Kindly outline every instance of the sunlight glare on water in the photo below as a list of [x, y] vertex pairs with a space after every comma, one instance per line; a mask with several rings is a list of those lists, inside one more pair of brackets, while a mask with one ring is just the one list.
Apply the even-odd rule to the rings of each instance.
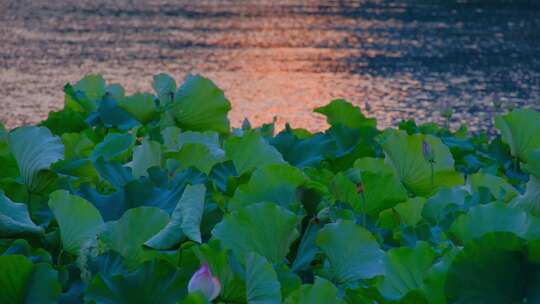
[[368, 1], [271, 1], [182, 1], [162, 0], [140, 1], [7, 1], [0, 2], [0, 119], [12, 127], [45, 119], [47, 111], [59, 109], [63, 103], [62, 86], [67, 82], [75, 82], [87, 73], [102, 73], [109, 82], [122, 84], [129, 93], [151, 90], [152, 75], [165, 71], [180, 81], [190, 72], [212, 78], [223, 90], [234, 106], [229, 118], [237, 127], [246, 116], [255, 125], [270, 121], [276, 115], [279, 128], [287, 121], [293, 126], [319, 130], [325, 127], [324, 118], [311, 110], [336, 98], [344, 98], [362, 107], [368, 102], [371, 108], [368, 115], [377, 117], [380, 128], [394, 125], [402, 119], [413, 118], [422, 122], [442, 120], [440, 112], [448, 107], [454, 108], [453, 128], [464, 122], [475, 127], [490, 127], [494, 112], [493, 100], [503, 101], [503, 108], [526, 105], [540, 108], [540, 5], [530, 2], [490, 4], [486, 1], [446, 1], [432, 2], [395, 0]]

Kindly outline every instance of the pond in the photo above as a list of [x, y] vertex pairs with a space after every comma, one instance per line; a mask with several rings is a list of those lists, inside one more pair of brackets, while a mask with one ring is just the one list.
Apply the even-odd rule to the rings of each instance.
[[[75, 82], [87, 73], [102, 73], [108, 81], [121, 84], [130, 92], [151, 90], [152, 75], [166, 71], [180, 81], [189, 73], [201, 74], [214, 80], [232, 102], [231, 120], [237, 127], [246, 116], [256, 125], [276, 119], [279, 128], [289, 121], [292, 126], [317, 130], [325, 127], [324, 117], [312, 113], [312, 109], [336, 98], [344, 98], [358, 105], [369, 115], [378, 118], [380, 128], [394, 125], [402, 119], [413, 118], [421, 122], [442, 121], [441, 112], [450, 107], [455, 113], [451, 121], [454, 129], [464, 122], [476, 129], [490, 128], [494, 114], [512, 107], [525, 105], [540, 108], [540, 3], [533, 1], [418, 1], [392, 0], [338, 1], [260, 1], [184, 1], [162, 0], [140, 1], [53, 1], [5, 0], [0, 3], [0, 119], [10, 127], [40, 121], [51, 110], [59, 109], [63, 103], [62, 87], [67, 82]], [[493, 105], [501, 104], [502, 110]]]

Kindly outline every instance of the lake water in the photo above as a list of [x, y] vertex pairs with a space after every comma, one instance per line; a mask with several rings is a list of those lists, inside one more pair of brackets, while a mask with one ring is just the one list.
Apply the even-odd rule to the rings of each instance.
[[[312, 113], [312, 109], [336, 98], [345, 98], [362, 107], [369, 115], [377, 118], [381, 127], [393, 126], [402, 119], [413, 118], [422, 121], [441, 121], [441, 111], [448, 107], [454, 108], [452, 127], [464, 122], [477, 128], [490, 128], [494, 113], [516, 106], [540, 107], [540, 5], [538, 1], [407, 1], [403, 0], [341, 1], [178, 1], [174, 0], [128, 1], [58, 1], [0, 0], [0, 119], [10, 127], [42, 120], [50, 110], [59, 109], [63, 103], [62, 87], [67, 82], [74, 82], [87, 73], [102, 73], [108, 81], [122, 84], [130, 92], [151, 90], [152, 75], [166, 71], [181, 81], [189, 72], [211, 77], [223, 90], [234, 106], [230, 118], [236, 126], [247, 116], [255, 125], [270, 121], [276, 116], [279, 127], [287, 120], [293, 126], [317, 130], [325, 127], [324, 117]], [[493, 100], [502, 102], [503, 110], [496, 110]]]

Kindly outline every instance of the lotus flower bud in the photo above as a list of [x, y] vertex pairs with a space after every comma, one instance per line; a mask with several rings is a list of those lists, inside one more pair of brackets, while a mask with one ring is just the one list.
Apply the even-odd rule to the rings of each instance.
[[435, 157], [434, 152], [430, 144], [425, 140], [423, 140], [422, 145], [422, 151], [423, 155], [426, 160], [427, 161], [432, 163], [435, 162]]
[[212, 276], [212, 274], [207, 263], [204, 263], [198, 271], [194, 274], [190, 280], [188, 285], [188, 289], [189, 293], [200, 292], [210, 301], [214, 300], [220, 294], [221, 286], [220, 282], [216, 277]]

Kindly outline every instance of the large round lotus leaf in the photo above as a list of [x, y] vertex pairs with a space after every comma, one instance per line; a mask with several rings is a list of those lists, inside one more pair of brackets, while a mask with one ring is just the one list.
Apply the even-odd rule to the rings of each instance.
[[214, 165], [221, 161], [222, 159], [213, 155], [208, 146], [198, 143], [187, 143], [183, 144], [179, 151], [175, 152], [171, 152], [167, 153], [167, 159], [173, 159], [179, 162], [178, 170], [183, 170], [188, 168], [193, 167], [197, 169], [206, 174], [209, 174]]
[[350, 103], [345, 100], [341, 99], [335, 99], [337, 100], [332, 100], [329, 104], [315, 109], [314, 112], [322, 114], [326, 116], [327, 122], [331, 125], [341, 124], [349, 128], [363, 128], [368, 127], [375, 128], [377, 123], [375, 119], [371, 118], [366, 118], [362, 113], [360, 108], [354, 106]]
[[426, 242], [419, 242], [415, 248], [402, 247], [392, 249], [387, 252], [385, 260], [385, 276], [378, 286], [379, 290], [384, 297], [390, 300], [399, 300], [405, 297], [410, 293], [423, 291], [424, 285], [424, 279], [436, 256], [434, 251]]
[[495, 118], [495, 125], [501, 132], [503, 141], [509, 145], [513, 156], [519, 157], [522, 161], [527, 161], [529, 152], [534, 150], [540, 148], [540, 113], [531, 109], [517, 109], [508, 114], [503, 116], [499, 116]]
[[457, 255], [448, 271], [446, 283], [446, 292], [448, 303], [479, 304], [539, 303], [540, 303], [540, 295], [538, 288], [540, 281], [540, 264], [529, 263], [525, 250], [525, 241], [510, 233], [490, 233], [477, 240], [467, 243], [462, 251]]
[[156, 105], [153, 99], [154, 99], [153, 95], [148, 93], [137, 93], [121, 100], [120, 99], [119, 106], [130, 114], [134, 117], [141, 123], [147, 123], [149, 122], [158, 116], [158, 113]]
[[58, 223], [63, 246], [63, 249], [70, 253], [77, 255], [82, 245], [89, 240], [95, 237], [103, 225], [103, 220], [98, 210], [90, 203], [84, 199], [78, 196], [69, 194], [67, 191], [59, 190], [50, 195], [49, 205]]
[[123, 272], [119, 274], [100, 273], [93, 278], [86, 291], [84, 297], [86, 301], [94, 301], [95, 303], [112, 304], [147, 304], [151, 303], [170, 304], [175, 304], [187, 295], [187, 287], [189, 279], [189, 274], [162, 260], [155, 259], [143, 264], [132, 272]]
[[152, 85], [154, 89], [158, 96], [161, 105], [165, 105], [173, 101], [176, 89], [176, 83], [174, 79], [167, 74], [161, 73], [153, 77], [153, 81]]
[[319, 231], [316, 241], [317, 246], [321, 248], [329, 262], [329, 274], [338, 284], [352, 284], [361, 279], [367, 279], [384, 274], [384, 253], [380, 248], [378, 243], [370, 232], [351, 221], [343, 220], [336, 223], [327, 224], [324, 228]]
[[225, 151], [221, 147], [220, 143], [219, 134], [212, 131], [198, 132], [190, 131], [179, 133], [177, 140], [178, 145], [177, 148], [180, 149], [183, 145], [190, 144], [201, 144], [207, 147], [211, 155], [217, 159], [222, 159], [225, 155]]
[[506, 205], [499, 203], [491, 203], [491, 204], [475, 206], [468, 211], [468, 213], [462, 215], [454, 221], [450, 229], [451, 233], [464, 243], [473, 239], [481, 237], [485, 234], [493, 232], [511, 232], [518, 236], [525, 237], [528, 235], [531, 228], [538, 226], [538, 219], [530, 216], [525, 212], [521, 210], [507, 207]]
[[35, 265], [27, 258], [21, 255], [6, 255], [0, 257], [0, 303], [13, 304], [20, 304], [18, 303], [31, 304], [37, 303], [50, 304], [57, 303], [61, 289], [60, 284], [57, 279], [57, 273], [50, 264], [40, 263]]
[[373, 216], [374, 216], [383, 210], [395, 206], [396, 204], [407, 200], [407, 191], [401, 183], [390, 166], [384, 163], [385, 160], [373, 158], [361, 158], [354, 163], [354, 167], [360, 170], [361, 174], [361, 180], [363, 188], [365, 201], [365, 212]]
[[106, 91], [106, 84], [104, 78], [100, 75], [94, 74], [96, 75], [88, 75], [83, 78], [76, 83], [73, 87], [75, 91], [79, 91], [83, 93], [88, 100], [95, 101], [101, 99], [105, 95]]
[[426, 200], [421, 197], [415, 197], [408, 200], [393, 207], [399, 216], [400, 222], [408, 226], [414, 226], [418, 224], [422, 219], [422, 211]]
[[[409, 135], [403, 131], [389, 131], [381, 144], [386, 156], [386, 162], [392, 166], [399, 178], [406, 188], [419, 196], [428, 196], [436, 191], [443, 186], [451, 186], [463, 184], [463, 176], [454, 170], [454, 161], [449, 149], [439, 138], [429, 135], [419, 134]], [[423, 151], [423, 146], [426, 142], [432, 149], [434, 158], [433, 171], [430, 163], [425, 157]]]
[[108, 247], [119, 253], [127, 259], [134, 261], [138, 261], [142, 259], [143, 251], [142, 247], [145, 242], [158, 233], [166, 226], [169, 221], [169, 215], [164, 211], [155, 207], [137, 207], [126, 211], [120, 219], [114, 222], [108, 222], [104, 230], [100, 235], [100, 237]]
[[260, 202], [274, 202], [286, 208], [290, 208], [293, 203], [298, 203], [297, 188], [305, 182], [306, 178], [302, 171], [287, 164], [271, 164], [258, 169], [253, 173], [248, 183], [244, 185], [239, 186], [236, 191], [233, 198], [229, 201], [229, 208], [234, 210], [242, 206]]
[[521, 195], [515, 198], [510, 202], [510, 206], [523, 210], [532, 214], [536, 216], [540, 216], [540, 181], [536, 176], [531, 176], [526, 186], [526, 191]]
[[473, 191], [478, 192], [480, 187], [487, 188], [495, 198], [501, 201], [508, 202], [519, 194], [517, 190], [504, 179], [498, 176], [488, 174], [480, 173], [475, 173], [468, 178], [468, 182], [470, 185]]
[[26, 288], [25, 304], [32, 304], [36, 303], [45, 304], [53, 304], [58, 303], [61, 291], [61, 286], [58, 280], [58, 272], [49, 264], [43, 263], [39, 263], [34, 265], [33, 271]]
[[249, 304], [277, 304], [281, 303], [281, 297], [280, 284], [277, 278], [277, 275], [272, 265], [263, 257], [255, 253], [250, 253], [247, 255], [246, 268], [246, 280], [247, 302]]
[[4, 192], [0, 189], [0, 237], [11, 237], [19, 235], [34, 234], [40, 234], [44, 232], [43, 228], [40, 227], [33, 223], [28, 212], [27, 204], [15, 203], [5, 196]]
[[133, 159], [130, 164], [134, 177], [138, 178], [142, 176], [148, 176], [148, 169], [155, 166], [160, 167], [162, 160], [162, 155], [161, 144], [157, 142], [144, 139], [141, 145], [134, 147], [133, 152]]
[[540, 149], [536, 149], [536, 150], [531, 151], [528, 156], [528, 163], [523, 166], [526, 171], [537, 178], [540, 179]]
[[50, 131], [44, 127], [39, 127], [29, 126], [16, 129], [9, 134], [9, 144], [12, 152], [17, 161], [23, 181], [27, 186], [31, 187], [32, 183], [38, 172], [45, 169], [49, 169], [52, 164], [64, 158], [64, 147], [60, 138], [52, 135]]
[[338, 289], [330, 282], [317, 276], [313, 285], [309, 284], [301, 286], [301, 288], [294, 292], [286, 299], [285, 304], [325, 304], [329, 303], [340, 304], [346, 303], [342, 299], [338, 298]]
[[274, 263], [282, 262], [285, 257], [289, 252], [291, 244], [298, 236], [297, 226], [299, 219], [295, 214], [273, 203], [257, 203], [239, 209], [229, 214], [225, 215], [224, 219], [216, 226], [212, 232], [214, 238], [220, 240], [223, 245], [232, 250], [241, 258], [250, 252], [255, 252], [266, 258], [269, 262]]
[[328, 156], [333, 155], [337, 149], [335, 141], [332, 137], [327, 134], [320, 133], [314, 134], [309, 134], [305, 137], [299, 138], [295, 132], [288, 127], [287, 127], [269, 142], [281, 153], [283, 157], [289, 164], [302, 169], [308, 167], [316, 167]]
[[169, 111], [173, 116], [179, 126], [183, 129], [195, 131], [214, 131], [224, 133], [229, 132], [229, 122], [227, 115], [231, 108], [230, 103], [226, 98], [222, 90], [220, 89], [210, 80], [200, 76], [188, 75], [185, 81], [176, 93], [173, 104]]
[[228, 158], [232, 160], [238, 173], [242, 174], [269, 164], [284, 163], [284, 161], [281, 155], [274, 147], [267, 143], [261, 135], [254, 131], [249, 131], [244, 133], [242, 137], [231, 137], [225, 142], [224, 147]]
[[145, 242], [145, 245], [157, 249], [167, 249], [172, 247], [177, 244], [186, 236], [190, 239], [199, 243], [202, 243], [201, 234], [201, 221], [203, 216], [206, 190], [204, 185], [201, 184], [197, 185], [187, 185], [171, 217], [170, 221], [161, 231]]
[[465, 202], [465, 198], [467, 191], [461, 187], [456, 187], [452, 188], [441, 188], [438, 192], [427, 200], [424, 205], [422, 212], [422, 216], [433, 223], [438, 223], [444, 220], [449, 211], [448, 209], [452, 206], [462, 206]]
[[110, 133], [105, 137], [103, 141], [96, 146], [92, 153], [91, 157], [94, 161], [101, 157], [106, 161], [115, 160], [125, 160], [127, 155], [130, 154], [131, 149], [135, 142], [134, 136], [130, 134]]
[[31, 261], [25, 257], [20, 255], [8, 255], [6, 256], [0, 256], [0, 303], [6, 303], [13, 304], [24, 303], [25, 291], [27, 283], [32, 275], [33, 265]]

